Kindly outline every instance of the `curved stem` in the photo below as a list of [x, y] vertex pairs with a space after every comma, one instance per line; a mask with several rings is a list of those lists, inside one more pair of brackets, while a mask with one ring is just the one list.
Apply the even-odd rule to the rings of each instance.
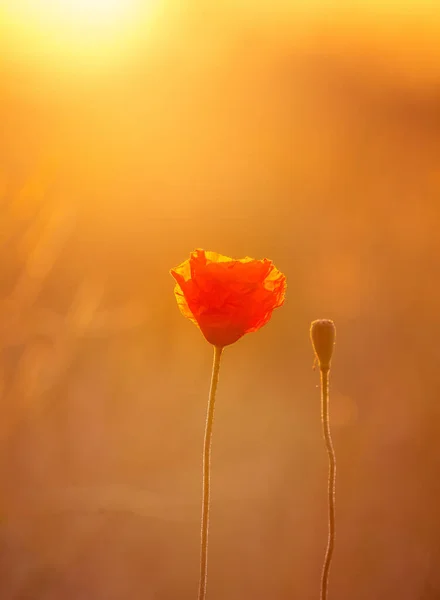
[[207, 577], [208, 539], [209, 514], [210, 492], [210, 472], [211, 444], [214, 414], [216, 392], [218, 383], [221, 355], [224, 348], [218, 347], [214, 347], [214, 356], [206, 422], [205, 431], [203, 457], [203, 495], [202, 508], [201, 531], [200, 579], [198, 600], [205, 600], [206, 595]]
[[329, 411], [329, 367], [321, 369], [321, 397], [322, 401], [321, 408], [321, 413], [324, 437], [329, 459], [328, 498], [328, 508], [329, 528], [328, 541], [322, 574], [321, 585], [321, 600], [327, 600], [329, 571], [334, 547], [335, 533], [335, 488], [336, 466], [336, 459], [330, 432]]

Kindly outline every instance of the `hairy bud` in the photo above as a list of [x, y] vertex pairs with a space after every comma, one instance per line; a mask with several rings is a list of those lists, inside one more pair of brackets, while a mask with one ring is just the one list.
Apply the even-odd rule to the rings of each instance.
[[331, 362], [336, 333], [336, 329], [333, 321], [328, 319], [320, 319], [312, 322], [310, 332], [311, 340], [316, 357], [319, 363], [320, 369], [329, 369]]

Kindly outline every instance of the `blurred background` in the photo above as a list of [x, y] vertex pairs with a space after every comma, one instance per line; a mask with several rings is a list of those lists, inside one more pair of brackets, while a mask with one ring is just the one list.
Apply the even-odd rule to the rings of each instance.
[[331, 388], [331, 422], [337, 458], [337, 536], [329, 597], [341, 600], [431, 600], [440, 598], [440, 452], [438, 343], [440, 331], [440, 45], [440, 12], [437, 2], [425, 0], [333, 0], [223, 0], [219, 2], [124, 0], [3, 0], [0, 7], [0, 590], [1, 600], [191, 600], [197, 597], [202, 444], [212, 351], [198, 330], [178, 313], [169, 271], [198, 246], [232, 256], [269, 257], [288, 277], [287, 301], [265, 328], [228, 348], [223, 359], [214, 432], [208, 596], [212, 600], [316, 600], [327, 537], [327, 458], [321, 432], [319, 390], [308, 332], [311, 319], [333, 318], [338, 329]]

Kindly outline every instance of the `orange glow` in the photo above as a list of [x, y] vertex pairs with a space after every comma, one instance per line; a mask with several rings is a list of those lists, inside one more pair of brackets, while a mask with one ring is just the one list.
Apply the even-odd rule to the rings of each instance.
[[[203, 335], [203, 320], [215, 316], [216, 294], [207, 294], [212, 310], [202, 317], [186, 260], [194, 248], [216, 249], [231, 257], [269, 258], [287, 277], [289, 290], [285, 304], [259, 332], [228, 348], [220, 377], [218, 423], [214, 424], [212, 546], [208, 600], [232, 589], [230, 600], [282, 600], [319, 598], [319, 581], [327, 531], [326, 458], [321, 436], [318, 377], [308, 336], [309, 322], [320, 317], [333, 319], [339, 329], [330, 392], [330, 423], [340, 467], [336, 493], [338, 531], [329, 589], [330, 600], [440, 600], [440, 401], [440, 0], [0, 0], [0, 599], [196, 599], [202, 439], [204, 406], [213, 351]], [[226, 323], [249, 315], [244, 303], [264, 296], [263, 274], [255, 292], [248, 288], [251, 263], [218, 262], [220, 256], [206, 252], [207, 267], [197, 262], [195, 274], [217, 272], [224, 278], [238, 270], [237, 289], [251, 292], [233, 297]], [[189, 324], [177, 305], [169, 269], [181, 276], [179, 301]]]

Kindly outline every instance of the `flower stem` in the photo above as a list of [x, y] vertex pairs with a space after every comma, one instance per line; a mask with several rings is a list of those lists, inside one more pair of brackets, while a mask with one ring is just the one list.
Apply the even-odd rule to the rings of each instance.
[[328, 510], [329, 526], [328, 541], [322, 574], [321, 583], [321, 600], [327, 600], [329, 571], [334, 547], [335, 533], [335, 488], [336, 466], [336, 459], [330, 432], [329, 411], [329, 367], [325, 366], [320, 368], [321, 376], [321, 413], [324, 437], [329, 459], [328, 498]]
[[204, 440], [203, 461], [203, 496], [202, 507], [201, 532], [200, 580], [198, 600], [205, 600], [206, 595], [207, 579], [208, 538], [209, 515], [210, 493], [210, 473], [211, 445], [213, 424], [216, 392], [219, 376], [220, 362], [223, 348], [214, 346], [214, 355], [210, 388]]

